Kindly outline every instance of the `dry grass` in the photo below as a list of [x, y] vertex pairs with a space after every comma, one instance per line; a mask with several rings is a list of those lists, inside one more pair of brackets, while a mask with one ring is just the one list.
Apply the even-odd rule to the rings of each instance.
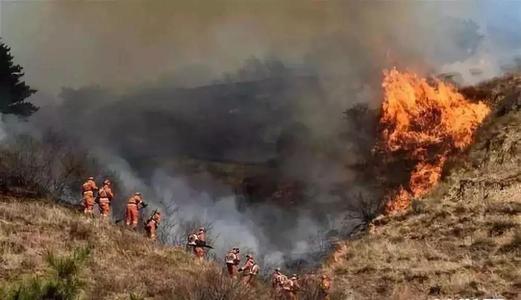
[[[141, 234], [128, 230], [124, 227], [101, 223], [96, 219], [88, 219], [78, 212], [49, 201], [0, 196], [0, 277], [0, 290], [20, 282], [28, 286], [35, 284], [41, 290], [49, 282], [43, 281], [50, 272], [46, 258], [50, 252], [56, 257], [69, 257], [76, 249], [85, 248], [90, 249], [90, 257], [85, 263], [81, 271], [81, 283], [82, 294], [88, 299], [170, 299], [191, 300], [226, 299], [256, 300], [271, 299], [269, 285], [260, 277], [256, 289], [248, 289], [242, 284], [229, 278], [224, 274], [221, 266], [211, 262], [196, 263], [191, 254], [182, 249], [164, 246], [150, 241]], [[299, 293], [300, 300], [318, 299], [316, 277], [310, 276], [302, 280], [302, 289]], [[343, 299], [343, 292], [337, 291], [332, 299]]]
[[184, 250], [160, 245], [149, 241], [140, 234], [127, 230], [123, 227], [100, 223], [98, 220], [87, 219], [79, 213], [47, 201], [22, 200], [0, 196], [0, 273], [0, 286], [6, 287], [22, 280], [47, 274], [49, 269], [46, 259], [47, 253], [52, 253], [57, 256], [67, 256], [80, 247], [87, 247], [91, 250], [90, 259], [85, 263], [84, 277], [85, 285], [83, 289], [87, 299], [129, 299], [132, 292], [135, 299], [149, 299], [267, 299], [264, 283], [260, 282], [257, 291], [246, 290], [242, 285], [223, 276], [220, 266], [210, 263], [197, 264]]

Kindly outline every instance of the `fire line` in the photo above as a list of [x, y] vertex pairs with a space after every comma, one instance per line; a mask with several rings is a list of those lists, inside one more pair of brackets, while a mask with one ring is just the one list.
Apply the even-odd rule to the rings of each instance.
[[384, 94], [380, 120], [381, 150], [387, 155], [392, 156], [398, 153], [416, 164], [410, 174], [409, 182], [401, 186], [388, 196], [386, 207], [386, 213], [393, 213], [403, 211], [410, 205], [411, 199], [423, 196], [432, 190], [436, 186], [440, 179], [444, 165], [449, 155], [461, 152], [471, 144], [476, 130], [491, 110], [483, 101], [475, 103], [469, 101], [450, 84], [437, 80], [432, 83], [411, 72], [401, 72], [395, 69], [384, 70], [384, 77], [382, 85]]

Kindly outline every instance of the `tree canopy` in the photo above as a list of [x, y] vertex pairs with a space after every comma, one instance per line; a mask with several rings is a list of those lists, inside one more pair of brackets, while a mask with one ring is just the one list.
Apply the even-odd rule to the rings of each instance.
[[0, 113], [9, 114], [15, 114], [23, 117], [27, 117], [36, 112], [38, 108], [30, 102], [24, 101], [36, 91], [26, 84], [21, 78], [24, 74], [21, 66], [14, 63], [13, 57], [10, 53], [10, 48], [4, 43], [0, 41]]

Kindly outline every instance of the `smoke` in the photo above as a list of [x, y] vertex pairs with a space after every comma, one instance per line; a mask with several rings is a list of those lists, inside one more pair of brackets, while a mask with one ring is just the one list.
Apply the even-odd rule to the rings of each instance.
[[[374, 117], [363, 106], [376, 107], [380, 102], [381, 70], [392, 66], [405, 67], [423, 73], [460, 72], [467, 83], [499, 74], [501, 60], [520, 45], [507, 37], [518, 33], [509, 32], [497, 13], [512, 7], [494, 8], [493, 19], [487, 12], [491, 5], [485, 2], [365, 2], [304, 1], [299, 3], [206, 1], [124, 1], [82, 2], [2, 2], [2, 32], [16, 59], [25, 68], [27, 81], [43, 92], [32, 99], [43, 107], [30, 121], [35, 131], [51, 128], [82, 142], [106, 167], [116, 171], [123, 183], [118, 192], [119, 214], [129, 193], [140, 190], [152, 207], [164, 210], [174, 205], [180, 210], [166, 218], [175, 223], [191, 219], [212, 222], [218, 256], [231, 246], [247, 247], [272, 264], [303, 257], [316, 250], [322, 250], [323, 239], [343, 237], [362, 221], [362, 202], [379, 202], [381, 194], [368, 167], [374, 139]], [[58, 91], [60, 95], [51, 101], [48, 95]], [[342, 112], [354, 107], [347, 115]]]
[[[13, 49], [19, 61], [26, 69], [27, 80], [40, 89], [58, 91], [64, 86], [77, 88], [87, 85], [109, 86], [122, 90], [161, 78], [171, 85], [193, 86], [207, 83], [221, 73], [236, 70], [250, 56], [263, 57], [276, 56], [284, 61], [298, 64], [305, 61], [330, 74], [344, 74], [364, 83], [367, 76], [378, 79], [380, 70], [374, 70], [384, 61], [393, 64], [437, 64], [464, 59], [479, 41], [473, 32], [475, 24], [480, 24], [489, 19], [501, 19], [499, 12], [516, 10], [511, 7], [496, 8], [493, 3], [469, 1], [435, 3], [423, 2], [302, 1], [282, 4], [278, 1], [246, 2], [220, 0], [214, 1], [129, 1], [118, 0], [105, 2], [75, 1], [2, 2], [2, 37]], [[483, 15], [488, 11], [496, 11], [494, 16]]]
[[5, 125], [3, 121], [3, 114], [0, 114], [0, 142], [4, 140], [7, 136], [7, 132], [5, 128]]

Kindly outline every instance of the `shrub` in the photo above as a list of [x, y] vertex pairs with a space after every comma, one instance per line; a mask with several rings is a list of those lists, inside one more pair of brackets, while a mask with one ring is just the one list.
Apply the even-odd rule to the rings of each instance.
[[80, 248], [75, 250], [71, 256], [59, 257], [50, 252], [47, 256], [47, 262], [49, 265], [49, 271], [46, 276], [27, 279], [14, 286], [9, 287], [1, 292], [2, 299], [11, 300], [46, 300], [50, 299], [57, 300], [71, 300], [78, 299], [85, 284], [80, 276], [81, 270], [84, 263], [90, 255], [90, 248]]
[[506, 232], [507, 231], [517, 227], [518, 225], [516, 222], [508, 220], [501, 219], [498, 219], [491, 221], [488, 223], [489, 227], [489, 235], [492, 236], [499, 236]]
[[103, 174], [111, 177], [113, 182], [117, 179], [113, 173], [100, 167], [98, 162], [94, 159], [74, 141], [63, 137], [51, 131], [46, 131], [40, 139], [27, 135], [20, 135], [10, 138], [0, 149], [0, 191], [8, 192], [20, 186], [28, 192], [37, 196], [49, 197], [69, 202], [79, 199], [79, 188], [86, 178], [95, 174]]
[[188, 282], [179, 282], [177, 286], [173, 289], [173, 294], [164, 299], [202, 300], [213, 299], [241, 300], [269, 299], [268, 292], [264, 293], [260, 293], [259, 291], [252, 291], [251, 288], [246, 288], [242, 283], [237, 280], [233, 280], [226, 276], [223, 276], [222, 272], [216, 269], [212, 268], [206, 270], [199, 276], [197, 280]]
[[502, 253], [508, 253], [510, 252], [516, 254], [521, 254], [521, 231], [516, 231], [511, 241], [503, 246], [498, 250]]
[[91, 239], [94, 235], [94, 233], [88, 224], [83, 223], [83, 222], [82, 218], [78, 220], [73, 220], [70, 225], [69, 234], [72, 239], [81, 240], [87, 240]]

